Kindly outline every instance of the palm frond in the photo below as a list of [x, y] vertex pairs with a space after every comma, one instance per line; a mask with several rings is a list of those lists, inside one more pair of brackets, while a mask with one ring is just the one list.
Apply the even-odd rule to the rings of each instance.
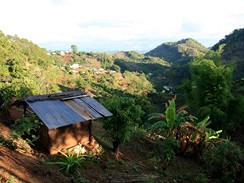
[[154, 113], [147, 115], [149, 116], [148, 120], [151, 120], [156, 118], [157, 119], [165, 119], [166, 117], [164, 114], [160, 113]]

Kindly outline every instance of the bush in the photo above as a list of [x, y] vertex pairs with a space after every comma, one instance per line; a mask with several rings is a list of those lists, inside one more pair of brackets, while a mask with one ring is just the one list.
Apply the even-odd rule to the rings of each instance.
[[40, 123], [36, 118], [35, 116], [31, 116], [29, 119], [29, 117], [25, 117], [21, 120], [16, 120], [14, 124], [11, 127], [13, 131], [13, 138], [17, 139], [18, 138], [20, 137], [25, 138], [28, 144], [33, 145], [34, 145], [33, 142], [35, 142], [39, 137], [36, 135], [35, 134], [36, 130], [40, 127]]
[[243, 166], [242, 163], [244, 159], [243, 154], [239, 146], [238, 146], [234, 143], [228, 140], [224, 140], [215, 144], [215, 145], [210, 147], [210, 146], [204, 150], [202, 156], [204, 165], [205, 165], [207, 173], [211, 175], [211, 176], [215, 176], [222, 179], [225, 182], [233, 182], [237, 180], [239, 173], [243, 170]]
[[106, 101], [105, 105], [108, 109], [113, 115], [112, 117], [103, 120], [103, 126], [106, 131], [106, 136], [110, 138], [111, 137], [112, 139], [113, 147], [116, 157], [118, 157], [119, 151], [119, 147], [121, 143], [128, 141], [131, 139], [133, 130], [134, 127], [141, 123], [141, 117], [144, 113], [139, 105], [136, 104], [134, 99], [133, 98], [125, 97], [112, 97]]
[[174, 137], [169, 136], [163, 140], [159, 140], [158, 143], [159, 146], [156, 150], [155, 148], [156, 152], [155, 154], [162, 162], [165, 169], [170, 162], [170, 161], [175, 159], [176, 155], [176, 151], [179, 146], [179, 145], [178, 141], [173, 138]]

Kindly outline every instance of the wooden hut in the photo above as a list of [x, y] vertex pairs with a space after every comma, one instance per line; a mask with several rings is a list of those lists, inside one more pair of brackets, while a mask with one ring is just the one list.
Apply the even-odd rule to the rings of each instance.
[[69, 92], [60, 93], [34, 96], [30, 96], [21, 100], [24, 105], [24, 113], [26, 114], [28, 107], [38, 116], [43, 123], [42, 124], [39, 130], [39, 139], [42, 144], [49, 150], [50, 154], [54, 154], [61, 150], [67, 149], [75, 146], [78, 144], [86, 144], [91, 142], [92, 138], [91, 129], [91, 125], [92, 121], [102, 117], [107, 117], [112, 115], [109, 111], [98, 102], [94, 99], [88, 95], [80, 91], [73, 91]]

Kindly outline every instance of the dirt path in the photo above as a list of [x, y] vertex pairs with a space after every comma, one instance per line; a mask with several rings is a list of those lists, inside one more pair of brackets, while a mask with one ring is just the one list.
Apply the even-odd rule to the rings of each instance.
[[[59, 172], [58, 173], [57, 167], [49, 166], [43, 163], [42, 165], [40, 160], [36, 157], [27, 156], [23, 154], [9, 149], [5, 147], [0, 147], [0, 178], [1, 182], [4, 182], [11, 179], [11, 176], [14, 176], [15, 182], [48, 183], [52, 182], [53, 183], [66, 183], [71, 182], [64, 175]], [[20, 179], [18, 180], [15, 179]]]

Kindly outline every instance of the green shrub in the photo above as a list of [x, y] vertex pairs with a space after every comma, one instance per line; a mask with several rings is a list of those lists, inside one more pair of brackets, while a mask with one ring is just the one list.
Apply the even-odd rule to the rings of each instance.
[[35, 142], [38, 138], [38, 137], [35, 132], [39, 127], [40, 123], [35, 116], [31, 116], [33, 117], [24, 117], [24, 118], [20, 120], [16, 120], [14, 124], [12, 125], [11, 126], [11, 135], [6, 138], [0, 136], [0, 146], [3, 146], [8, 147], [12, 149], [16, 149], [18, 148], [26, 150], [26, 144], [34, 146], [33, 142]]
[[24, 117], [23, 119], [19, 120], [19, 119], [15, 121], [15, 122], [11, 127], [13, 131], [13, 135], [12, 138], [15, 139], [19, 138], [20, 137], [24, 137], [27, 143], [31, 145], [35, 145], [32, 143], [35, 142], [38, 138], [38, 136], [34, 134], [39, 127], [40, 127], [40, 122], [35, 118], [37, 117], [34, 116], [30, 117]]
[[17, 146], [11, 139], [6, 139], [2, 137], [0, 137], [0, 148], [2, 146], [7, 147], [14, 150], [15, 148], [16, 150]]
[[72, 172], [71, 178], [71, 182], [76, 183], [88, 183], [91, 182], [84, 177], [83, 176], [80, 172], [79, 170], [74, 171], [76, 172]]
[[195, 175], [194, 179], [193, 179], [195, 183], [208, 183], [209, 181], [209, 180], [206, 174], [202, 173], [197, 173], [199, 174]]
[[204, 165], [205, 165], [207, 173], [208, 173], [212, 176], [220, 178], [225, 182], [233, 182], [238, 178], [238, 174], [242, 171], [243, 167], [242, 163], [244, 159], [243, 154], [239, 146], [238, 146], [234, 143], [228, 140], [224, 140], [224, 141], [219, 142], [215, 145], [210, 147], [210, 146], [204, 150], [202, 156]]
[[142, 111], [141, 106], [137, 105], [134, 99], [129, 97], [112, 97], [106, 101], [105, 105], [108, 109], [108, 110], [114, 115], [110, 117], [103, 120], [103, 126], [106, 132], [105, 136], [109, 138], [112, 137], [113, 149], [117, 158], [120, 153], [119, 151], [119, 147], [121, 143], [128, 141], [131, 139], [134, 127], [141, 123], [141, 116], [142, 116], [144, 112]]
[[6, 183], [15, 183], [16, 181], [16, 180], [14, 176], [10, 176], [5, 182]]
[[116, 165], [115, 163], [117, 163], [113, 160], [109, 159], [104, 163], [104, 167], [110, 169], [115, 169]]
[[156, 154], [155, 154], [162, 162], [164, 166], [164, 167], [170, 163], [170, 161], [175, 159], [176, 155], [176, 151], [179, 145], [178, 141], [176, 140], [171, 136], [169, 136], [163, 140], [159, 140], [158, 143], [159, 147], [156, 149]]

